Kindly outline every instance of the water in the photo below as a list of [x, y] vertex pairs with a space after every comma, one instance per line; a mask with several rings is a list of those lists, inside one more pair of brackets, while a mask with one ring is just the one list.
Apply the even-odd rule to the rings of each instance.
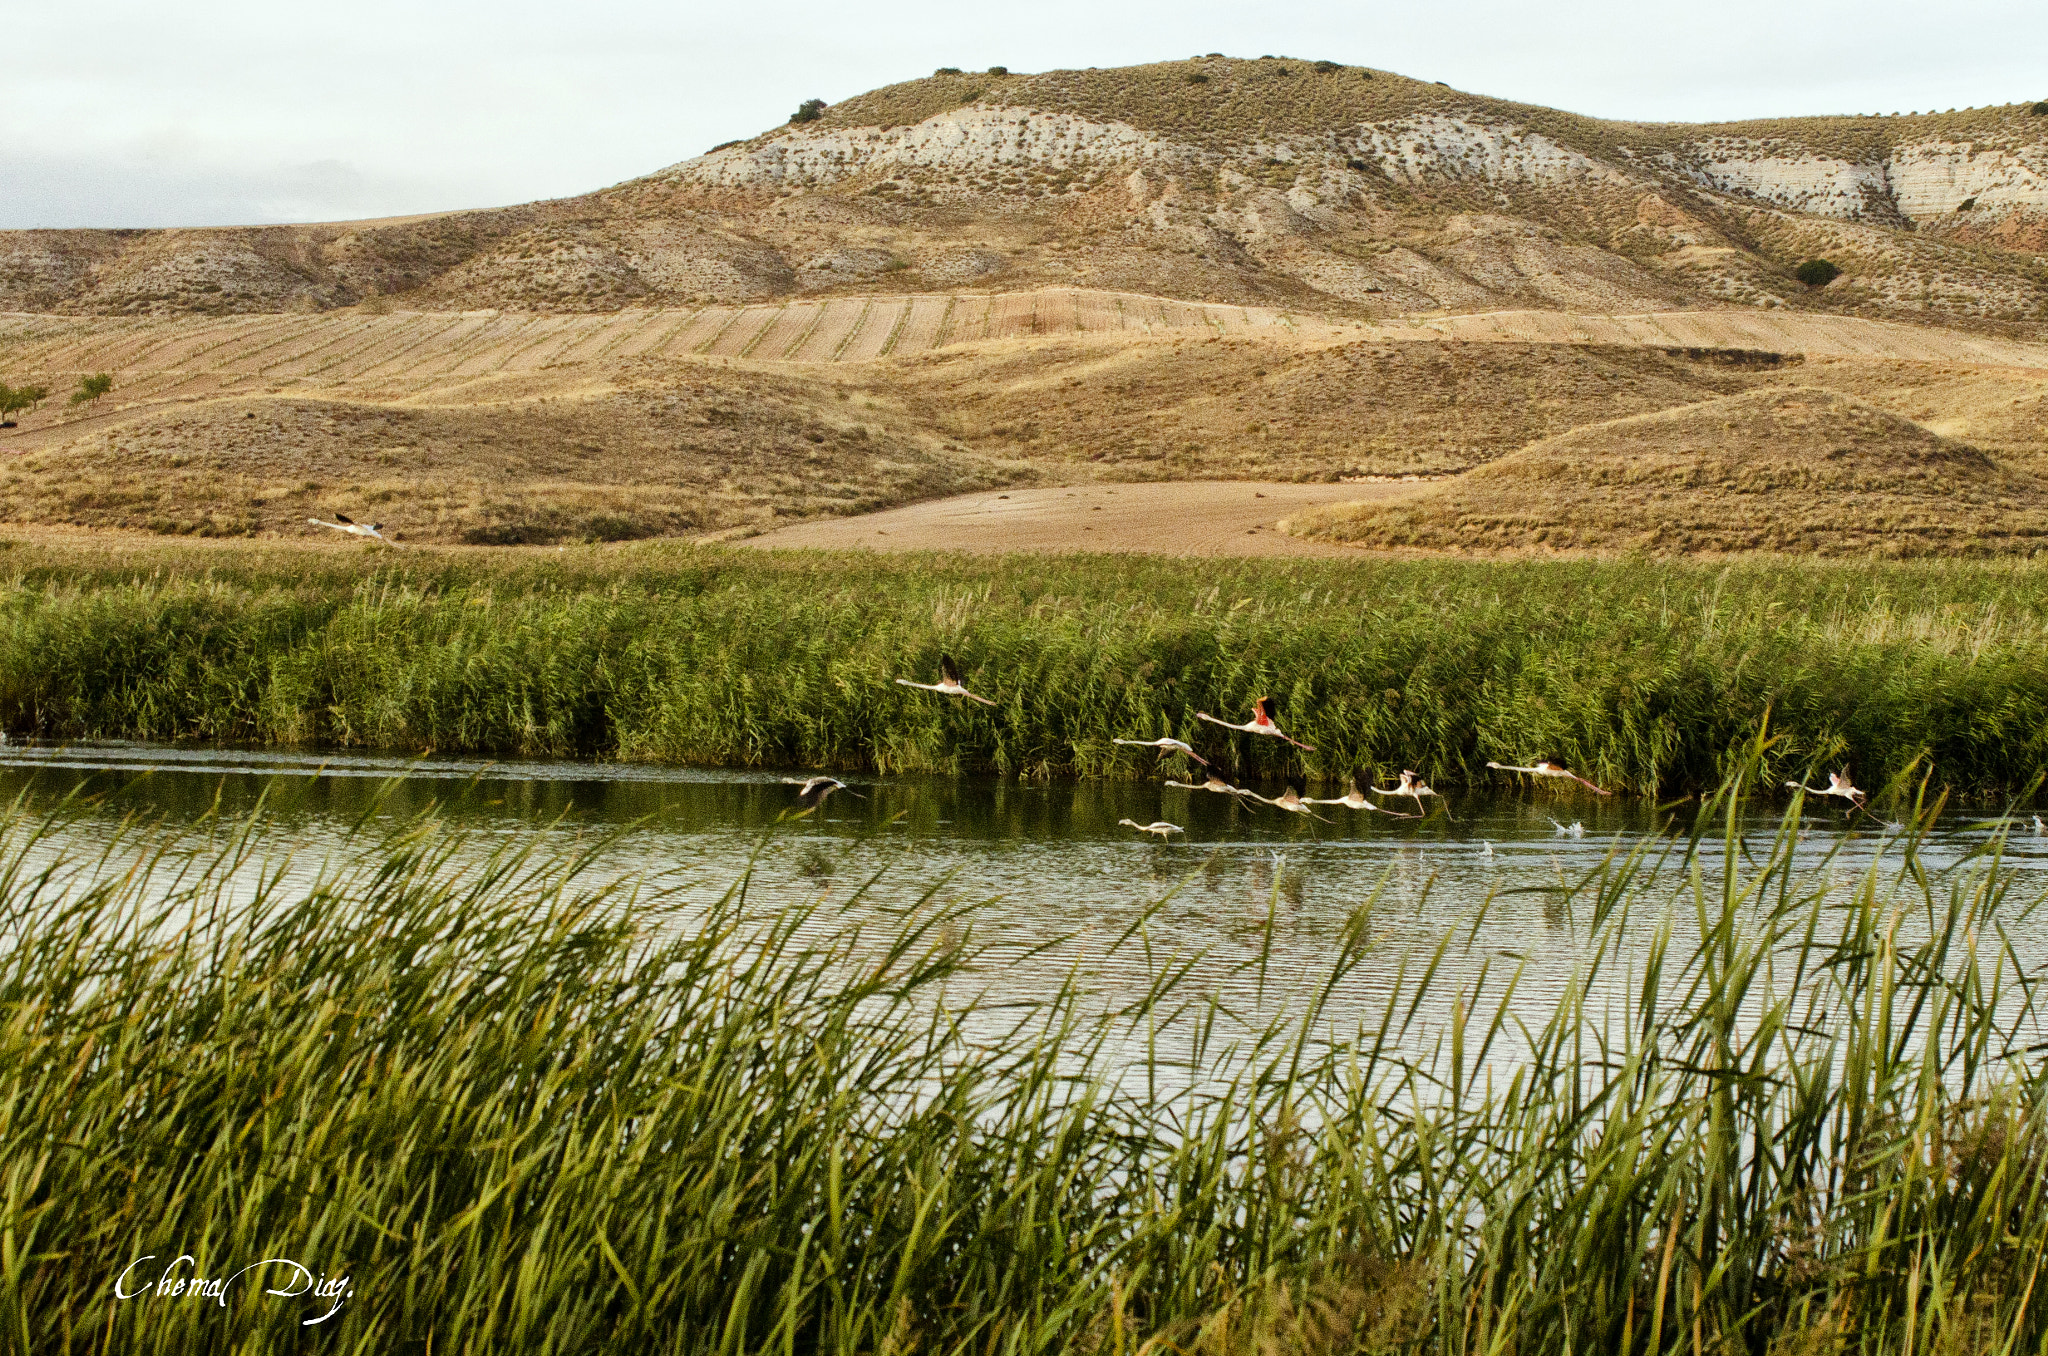
[[[976, 903], [975, 935], [995, 948], [988, 984], [1021, 997], [1048, 992], [1078, 968], [1109, 995], [1139, 993], [1151, 968], [1141, 948], [1113, 945], [1149, 910], [1144, 935], [1158, 953], [1201, 953], [1194, 980], [1249, 1013], [1294, 1001], [1326, 971], [1348, 929], [1367, 925], [1378, 947], [1332, 1009], [1339, 1020], [1371, 1022], [1400, 965], [1455, 933], [1441, 973], [1464, 982], [1519, 972], [1516, 1006], [1539, 1021], [1582, 960], [1587, 927], [1564, 906], [1558, 890], [1673, 823], [1644, 801], [1512, 787], [1486, 795], [1455, 792], [1419, 821], [1320, 806], [1321, 823], [1225, 795], [1141, 783], [1030, 782], [984, 777], [857, 777], [817, 815], [789, 822], [797, 789], [780, 773], [579, 762], [460, 759], [77, 743], [0, 748], [0, 793], [45, 806], [74, 791], [89, 801], [53, 840], [53, 848], [98, 852], [126, 816], [140, 815], [195, 833], [267, 803], [273, 851], [294, 853], [308, 877], [360, 821], [395, 826], [429, 807], [482, 838], [537, 832], [577, 841], [617, 833], [601, 859], [602, 872], [673, 873], [708, 903], [752, 867], [748, 908], [854, 895], [861, 910], [906, 910], [926, 899]], [[1891, 837], [1883, 818], [1815, 803], [1798, 855], [1846, 891]], [[1989, 843], [1998, 823], [1995, 813], [1947, 814], [1921, 845], [1922, 864], [1939, 871]], [[2048, 842], [2022, 818], [2007, 847], [2022, 900], [2048, 890]], [[2048, 962], [2048, 918], [2019, 920], [2015, 952], [2030, 970]], [[1766, 851], [1783, 806], [1757, 803], [1742, 823]], [[1166, 819], [1187, 831], [1162, 844], [1117, 823]], [[1649, 928], [1669, 885], [1652, 888], [1641, 926]]]

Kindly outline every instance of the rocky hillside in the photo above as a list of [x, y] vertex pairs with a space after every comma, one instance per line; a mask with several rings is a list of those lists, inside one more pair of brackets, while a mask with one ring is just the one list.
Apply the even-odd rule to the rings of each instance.
[[[1518, 307], [1607, 312], [1739, 304], [2005, 322], [2035, 333], [2048, 321], [2048, 105], [1698, 126], [1613, 123], [1477, 96], [1383, 71], [1307, 60], [1207, 58], [1115, 70], [937, 75], [861, 95], [799, 122], [582, 198], [513, 208], [376, 222], [222, 230], [0, 232], [0, 310], [98, 314], [320, 310], [340, 307], [584, 311], [812, 295], [1077, 285], [1363, 316]], [[1844, 270], [1831, 285], [1809, 288], [1792, 277], [1795, 264], [1818, 256]]]

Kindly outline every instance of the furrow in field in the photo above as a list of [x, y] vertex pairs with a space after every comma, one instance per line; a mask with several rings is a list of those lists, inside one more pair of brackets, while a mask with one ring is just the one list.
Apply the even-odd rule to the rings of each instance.
[[822, 307], [816, 303], [792, 303], [783, 310], [752, 345], [751, 356], [764, 360], [781, 360], [806, 337], [817, 324], [822, 314]]
[[415, 316], [374, 316], [349, 343], [321, 354], [296, 375], [300, 379], [312, 379], [357, 362], [373, 351], [391, 344], [395, 336], [418, 324], [422, 318]]
[[993, 300], [985, 336], [991, 340], [1032, 335], [1040, 332], [1038, 311], [1041, 295], [1033, 293], [1011, 293], [1001, 295]]
[[[897, 328], [895, 343], [887, 350], [890, 356], [921, 353], [937, 345], [955, 299], [948, 295], [920, 295], [909, 299], [908, 309]], [[853, 355], [851, 349], [843, 357], [851, 359]]]
[[338, 357], [330, 364], [324, 364], [309, 375], [319, 376], [339, 384], [356, 381], [385, 363], [401, 356], [434, 335], [448, 330], [453, 320], [446, 315], [413, 313], [401, 316], [382, 317], [385, 322], [374, 331], [371, 341], [352, 353]]
[[494, 372], [525, 371], [536, 370], [557, 361], [563, 352], [602, 327], [605, 317], [571, 316], [546, 317], [501, 347], [490, 370]]
[[834, 299], [824, 305], [817, 325], [789, 355], [791, 360], [805, 362], [829, 362], [834, 360], [859, 328], [875, 304], [862, 299]]
[[1111, 294], [1091, 291], [1075, 293], [1076, 326], [1084, 332], [1106, 332], [1122, 329], [1122, 320], [1117, 298]]
[[593, 318], [593, 323], [586, 326], [573, 338], [561, 345], [547, 360], [547, 364], [555, 366], [597, 362], [612, 355], [624, 342], [654, 323], [653, 316], [657, 314], [645, 311], [628, 311]]
[[869, 361], [887, 351], [891, 339], [897, 332], [899, 322], [910, 305], [904, 298], [875, 299], [864, 306], [857, 321], [842, 338], [835, 351], [837, 360], [845, 362]]
[[476, 331], [459, 338], [453, 346], [420, 363], [406, 375], [418, 382], [425, 383], [451, 377], [477, 375], [489, 371], [505, 345], [542, 317], [500, 315], [490, 316]]
[[292, 352], [275, 355], [255, 369], [258, 375], [280, 377], [302, 377], [313, 367], [340, 352], [346, 352], [358, 345], [364, 337], [375, 329], [374, 317], [351, 317], [352, 323], [334, 325], [308, 337], [308, 343], [294, 347]]
[[600, 355], [621, 360], [659, 354], [682, 335], [701, 313], [701, 309], [654, 312], [616, 348]]
[[211, 371], [241, 374], [253, 374], [262, 370], [273, 359], [300, 346], [309, 340], [331, 332], [336, 326], [322, 318], [283, 322], [242, 336], [237, 340], [204, 352], [202, 360], [186, 365], [202, 365]]
[[708, 306], [695, 312], [677, 332], [665, 338], [656, 349], [650, 350], [651, 354], [670, 355], [700, 353], [739, 316], [739, 310], [723, 306]]
[[771, 306], [751, 306], [743, 309], [704, 351], [715, 356], [739, 356], [745, 353], [762, 333], [779, 315], [783, 308]]
[[340, 379], [360, 381], [375, 377], [379, 380], [386, 380], [415, 369], [423, 358], [432, 358], [459, 344], [486, 324], [489, 317], [464, 315], [437, 315], [421, 317], [426, 320], [444, 322], [438, 325], [430, 323], [417, 332], [405, 336], [387, 353], [374, 353], [361, 369]]

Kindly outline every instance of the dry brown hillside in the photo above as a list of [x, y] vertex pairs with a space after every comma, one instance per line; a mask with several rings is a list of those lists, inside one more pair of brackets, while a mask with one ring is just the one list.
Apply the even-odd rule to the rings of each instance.
[[[353, 306], [577, 312], [805, 296], [1071, 285], [1364, 316], [1519, 307], [1600, 312], [1727, 305], [1987, 320], [2036, 328], [2048, 318], [2048, 120], [2027, 103], [1956, 112], [1684, 126], [1606, 122], [1477, 95], [1379, 70], [1315, 60], [1205, 58], [1110, 70], [937, 75], [875, 90], [795, 123], [582, 198], [413, 219], [215, 230], [0, 233], [0, 310], [108, 315], [314, 311]], [[1792, 266], [1817, 255], [1842, 265], [1844, 277], [1821, 289], [1798, 283]]]
[[2033, 554], [2048, 545], [2048, 480], [1851, 398], [1813, 387], [1764, 389], [1585, 427], [1532, 445], [1461, 477], [1388, 504], [1336, 505], [1302, 514], [1287, 526], [1300, 535], [1375, 547], [1498, 550], [1541, 548], [1684, 552], [1783, 551], [1824, 554], [1945, 555]]

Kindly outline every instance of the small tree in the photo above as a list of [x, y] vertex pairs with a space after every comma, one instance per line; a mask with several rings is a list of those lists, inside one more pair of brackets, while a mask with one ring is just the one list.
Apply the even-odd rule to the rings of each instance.
[[1842, 270], [1831, 262], [1824, 259], [1811, 259], [1800, 264], [1794, 271], [1795, 278], [1809, 287], [1819, 287], [1827, 285], [1840, 276]]
[[112, 373], [100, 372], [81, 378], [77, 388], [70, 397], [70, 404], [75, 405], [95, 402], [110, 392], [113, 387]]
[[49, 397], [49, 388], [41, 384], [32, 384], [15, 390], [15, 394], [26, 401], [26, 407], [32, 412], [39, 408], [41, 402]]
[[812, 98], [802, 102], [789, 121], [793, 123], [805, 123], [818, 120], [828, 106], [822, 99]]
[[0, 383], [0, 421], [6, 421], [15, 413], [29, 406], [25, 391], [10, 387], [4, 383]]

